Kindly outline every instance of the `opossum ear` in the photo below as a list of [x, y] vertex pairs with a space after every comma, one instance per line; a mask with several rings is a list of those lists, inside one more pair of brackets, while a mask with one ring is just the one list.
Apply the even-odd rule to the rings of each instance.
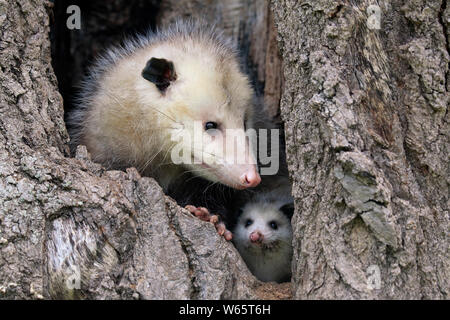
[[176, 80], [176, 75], [173, 63], [165, 59], [151, 58], [146, 64], [145, 68], [143, 69], [141, 74], [143, 78], [155, 84], [160, 91], [164, 92], [170, 84], [170, 82]]
[[280, 206], [280, 211], [284, 213], [289, 219], [291, 219], [294, 213], [294, 204], [292, 203], [288, 203], [290, 204], [286, 204], [281, 207]]

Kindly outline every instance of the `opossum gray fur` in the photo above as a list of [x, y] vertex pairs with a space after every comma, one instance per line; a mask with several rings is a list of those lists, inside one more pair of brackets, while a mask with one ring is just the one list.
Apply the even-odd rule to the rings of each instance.
[[[127, 40], [122, 47], [110, 49], [98, 60], [83, 83], [76, 109], [68, 116], [71, 129], [72, 145], [85, 144], [94, 161], [111, 168], [120, 169], [135, 166], [141, 174], [154, 177], [167, 192], [173, 183], [187, 183], [188, 173], [238, 189], [243, 189], [255, 186], [261, 181], [250, 148], [247, 144], [248, 162], [241, 164], [230, 163], [229, 159], [234, 155], [219, 155], [218, 146], [229, 138], [226, 129], [235, 129], [241, 137], [245, 136], [245, 129], [253, 126], [253, 91], [246, 76], [240, 70], [234, 47], [217, 29], [203, 22], [178, 22], [166, 29]], [[201, 121], [204, 131], [201, 138], [208, 141], [207, 150], [202, 149], [200, 163], [176, 164], [171, 160], [170, 153], [176, 143], [173, 138], [193, 134], [194, 121]], [[193, 160], [197, 150], [191, 144], [183, 143]], [[218, 138], [210, 143], [210, 128], [218, 132]]]

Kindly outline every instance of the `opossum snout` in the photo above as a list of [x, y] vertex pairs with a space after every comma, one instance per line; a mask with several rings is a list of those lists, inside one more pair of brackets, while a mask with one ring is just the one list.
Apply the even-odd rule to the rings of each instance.
[[264, 237], [259, 231], [254, 231], [250, 234], [249, 238], [252, 243], [261, 243], [263, 241]]
[[253, 166], [246, 172], [241, 176], [241, 183], [246, 187], [254, 187], [258, 185], [261, 181], [261, 178], [257, 171], [255, 166]]

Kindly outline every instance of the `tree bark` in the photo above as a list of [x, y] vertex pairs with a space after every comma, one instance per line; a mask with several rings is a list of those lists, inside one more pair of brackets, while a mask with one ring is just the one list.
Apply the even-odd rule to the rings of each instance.
[[[296, 213], [293, 219], [294, 236], [293, 289], [295, 299], [334, 298], [349, 299], [448, 299], [450, 285], [448, 240], [449, 220], [448, 202], [449, 170], [449, 126], [448, 119], [449, 89], [449, 27], [450, 10], [446, 1], [343, 1], [322, 0], [301, 2], [287, 0], [272, 2], [284, 65], [285, 88], [282, 97], [281, 110], [286, 130], [287, 155], [296, 203]], [[374, 3], [379, 6], [381, 14], [381, 29], [372, 29], [368, 7]]]

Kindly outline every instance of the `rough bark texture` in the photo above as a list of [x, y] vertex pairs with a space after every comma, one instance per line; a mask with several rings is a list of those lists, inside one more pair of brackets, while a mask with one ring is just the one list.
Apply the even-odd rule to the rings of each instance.
[[[1, 39], [0, 156], [0, 298], [79, 298], [104, 299], [109, 298], [182, 299], [197, 298], [221, 299], [275, 298], [271, 285], [263, 285], [250, 274], [234, 247], [216, 234], [214, 227], [195, 218], [168, 198], [153, 179], [140, 177], [133, 168], [125, 172], [104, 170], [101, 166], [91, 162], [85, 148], [79, 147], [76, 158], [69, 158], [67, 146], [68, 138], [63, 119], [62, 100], [57, 90], [56, 81], [50, 62], [50, 51], [48, 13], [52, 3], [39, 1], [0, 1]], [[279, 299], [283, 293], [277, 292]]]
[[[294, 298], [389, 299], [448, 299], [450, 288], [448, 239], [449, 221], [448, 200], [449, 188], [449, 129], [448, 116], [449, 94], [449, 7], [446, 0], [414, 1], [339, 1], [329, 0], [299, 1], [286, 0], [272, 2], [284, 65], [285, 88], [281, 102], [282, 116], [285, 122], [289, 169], [293, 180], [293, 191], [296, 201], [293, 278]], [[369, 29], [367, 7], [375, 2], [381, 8], [381, 30]], [[369, 285], [375, 268], [380, 270], [380, 286]]]
[[[267, 3], [262, 1], [183, 1], [183, 6], [169, 0], [161, 3], [160, 21], [168, 21], [176, 15], [192, 15], [207, 2], [206, 17], [225, 27], [250, 57], [247, 63], [260, 93], [264, 92], [269, 109], [275, 116], [282, 82], [279, 71], [283, 64], [285, 81], [282, 99], [282, 116], [286, 126], [288, 158], [296, 203], [293, 275], [294, 298], [449, 298], [448, 214], [449, 138], [448, 126], [449, 54], [449, 28], [450, 10], [445, 1], [377, 1], [382, 11], [381, 31], [366, 28], [368, 1], [275, 1], [271, 4], [284, 64], [277, 55], [277, 46]], [[289, 298], [289, 285], [262, 284], [251, 275], [233, 246], [218, 236], [211, 225], [194, 218], [165, 195], [153, 179], [140, 176], [135, 170], [109, 171], [90, 161], [85, 148], [79, 147], [76, 158], [69, 158], [62, 102], [51, 66], [48, 17], [52, 3], [41, 1], [0, 0], [0, 197], [0, 298], [13, 299], [27, 298], [154, 299], [182, 298], [239, 299], [241, 298]], [[368, 286], [374, 264], [381, 271], [380, 289]]]

